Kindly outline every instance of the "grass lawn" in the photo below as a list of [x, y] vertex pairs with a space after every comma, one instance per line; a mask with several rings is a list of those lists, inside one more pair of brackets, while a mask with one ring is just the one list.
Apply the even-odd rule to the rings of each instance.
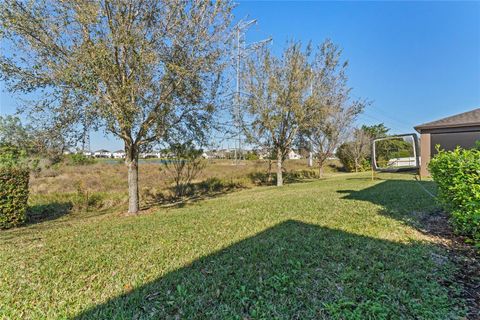
[[[86, 319], [275, 319], [455, 319], [465, 315], [464, 302], [457, 297], [459, 289], [453, 280], [456, 267], [446, 256], [445, 250], [428, 235], [417, 230], [419, 218], [436, 211], [434, 200], [408, 175], [381, 174], [382, 180], [371, 182], [368, 174], [342, 174], [325, 180], [293, 184], [282, 187], [257, 187], [174, 208], [162, 208], [137, 217], [125, 217], [114, 213], [88, 217], [78, 213], [19, 229], [0, 232], [0, 318], [45, 319], [71, 318]], [[424, 187], [434, 192], [434, 184], [426, 180]]]

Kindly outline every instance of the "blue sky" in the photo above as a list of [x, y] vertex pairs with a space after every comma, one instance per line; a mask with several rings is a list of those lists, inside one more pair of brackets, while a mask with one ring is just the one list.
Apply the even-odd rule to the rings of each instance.
[[[258, 19], [258, 24], [250, 29], [246, 39], [253, 42], [270, 36], [274, 38], [273, 49], [278, 53], [288, 40], [300, 40], [306, 43], [310, 40], [316, 45], [328, 37], [344, 49], [344, 57], [350, 61], [349, 75], [354, 97], [369, 98], [373, 103], [359, 119], [358, 124], [369, 124], [383, 122], [396, 133], [412, 132], [414, 125], [480, 107], [480, 2], [360, 2], [240, 1], [234, 12], [237, 19], [246, 17]], [[4, 91], [4, 86], [0, 82], [0, 114], [12, 114], [15, 110], [18, 99]], [[117, 149], [123, 145], [119, 142], [98, 133], [91, 136], [92, 149], [104, 148]]]

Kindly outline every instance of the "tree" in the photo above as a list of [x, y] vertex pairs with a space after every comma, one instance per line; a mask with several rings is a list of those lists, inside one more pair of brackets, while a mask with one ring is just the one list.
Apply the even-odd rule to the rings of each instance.
[[368, 133], [361, 129], [355, 128], [353, 132], [354, 139], [351, 144], [351, 150], [353, 157], [355, 169], [355, 172], [358, 172], [361, 167], [361, 160], [365, 159], [370, 153], [370, 144], [371, 138]]
[[245, 87], [247, 94], [245, 103], [246, 107], [246, 118], [250, 122], [245, 131], [247, 138], [258, 145], [271, 151], [275, 154], [277, 165], [276, 171], [277, 175], [277, 186], [283, 186], [282, 172], [283, 168], [283, 162], [286, 158], [298, 131], [305, 121], [307, 107], [310, 102], [308, 93], [310, 74], [310, 67], [308, 61], [310, 50], [301, 51], [301, 43], [290, 43], [280, 58], [274, 57], [271, 53], [269, 48], [262, 48], [258, 53], [248, 60], [245, 76]]
[[139, 208], [138, 185], [138, 159], [139, 151], [149, 145], [176, 136], [200, 140], [204, 138], [215, 110], [220, 84], [220, 76], [223, 66], [226, 32], [230, 24], [232, 5], [231, 1], [124, 0], [72, 1], [52, 0], [25, 1], [17, 0], [5, 0], [0, 6], [0, 31], [1, 41], [8, 42], [12, 50], [2, 52], [0, 58], [0, 79], [6, 81], [9, 89], [16, 92], [38, 92], [43, 98], [23, 111], [41, 115], [40, 120], [50, 119], [51, 125], [60, 131], [66, 127], [72, 139], [79, 139], [86, 127], [101, 128], [124, 141], [128, 171], [129, 199], [129, 213], [136, 214]]
[[26, 152], [32, 149], [31, 128], [22, 124], [20, 119], [15, 116], [8, 115], [6, 116], [0, 116], [0, 144], [14, 146]]
[[363, 164], [366, 160], [369, 155], [370, 149], [370, 137], [365, 131], [360, 128], [355, 128], [353, 131], [353, 139], [350, 141], [344, 143], [338, 148], [337, 152], [337, 156], [347, 170], [358, 172], [364, 168]]
[[347, 84], [348, 80], [346, 73], [348, 63], [341, 60], [342, 51], [331, 40], [326, 40], [319, 48], [312, 64], [312, 71], [311, 90], [312, 98], [305, 125], [301, 132], [304, 139], [311, 151], [315, 153], [319, 168], [319, 177], [322, 178], [324, 166], [328, 157], [332, 156], [340, 144], [344, 141], [352, 123], [356, 118], [358, 114], [362, 112], [367, 103], [365, 100], [352, 100], [350, 95], [351, 89]]
[[379, 123], [381, 124], [366, 126], [368, 125], [362, 125], [361, 129], [369, 135], [371, 139], [382, 138], [387, 136], [390, 129], [386, 127], [383, 123]]
[[39, 156], [45, 157], [53, 162], [57, 162], [62, 159], [63, 153], [67, 146], [62, 132], [50, 127], [46, 127], [38, 121], [34, 121], [36, 126], [29, 124], [26, 125], [22, 123], [19, 117], [9, 115], [5, 116], [0, 116], [0, 144], [6, 144], [14, 146], [25, 152], [28, 157]]

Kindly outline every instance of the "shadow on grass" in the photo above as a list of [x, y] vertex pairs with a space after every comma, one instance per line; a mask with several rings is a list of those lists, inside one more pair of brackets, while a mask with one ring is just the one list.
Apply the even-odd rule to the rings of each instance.
[[[313, 179], [319, 179], [317, 171], [311, 170], [293, 170], [283, 172], [283, 182], [286, 184], [306, 182], [310, 181]], [[252, 183], [258, 186], [269, 186], [276, 185], [277, 178], [275, 172], [267, 173], [269, 172], [252, 172], [247, 175]]]
[[68, 202], [54, 202], [46, 204], [40, 204], [34, 205], [29, 207], [27, 213], [27, 220], [25, 226], [43, 222], [57, 219], [71, 212], [73, 205], [72, 203], [67, 201]]
[[181, 196], [175, 196], [176, 192], [176, 188], [172, 187], [168, 189], [168, 193], [166, 196], [163, 192], [156, 194], [151, 194], [145, 195], [148, 199], [145, 203], [144, 209], [148, 209], [155, 206], [166, 207], [183, 207], [188, 204], [192, 204], [199, 201], [214, 198], [239, 190], [247, 188], [247, 186], [239, 181], [231, 180], [224, 180], [216, 178], [211, 178], [206, 180], [184, 186], [182, 191], [183, 195]]
[[368, 318], [385, 319], [409, 318], [440, 319], [454, 318], [461, 312], [452, 306], [456, 302], [448, 297], [448, 289], [439, 283], [444, 280], [442, 265], [437, 264], [430, 256], [434, 248], [424, 243], [401, 244], [289, 220], [217, 252], [199, 259], [184, 267], [83, 312], [75, 319], [311, 319], [333, 318], [348, 319], [364, 319]]
[[[480, 262], [474, 248], [464, 244], [464, 240], [455, 235], [452, 227], [448, 220], [448, 215], [437, 205], [433, 196], [437, 194], [436, 185], [433, 181], [417, 181], [413, 180], [385, 180], [363, 190], [341, 190], [337, 192], [345, 194], [344, 199], [367, 201], [384, 207], [379, 213], [404, 222], [424, 234], [435, 237], [437, 245], [442, 246], [448, 250], [450, 260], [454, 262], [458, 270], [455, 274], [455, 281], [461, 285], [462, 289], [459, 293], [468, 303], [468, 319], [478, 319], [480, 308], [480, 291], [478, 285], [480, 278]], [[416, 210], [423, 208], [420, 212]]]
[[[345, 199], [367, 201], [383, 207], [380, 213], [395, 219], [400, 220], [422, 231], [425, 231], [426, 224], [430, 218], [442, 213], [431, 194], [436, 194], [436, 184], [432, 181], [415, 181], [412, 176], [412, 180], [383, 180], [370, 187], [359, 190], [340, 190], [336, 192], [346, 194], [341, 198]], [[371, 180], [367, 177], [365, 178], [348, 178], [347, 180], [357, 179], [364, 180]], [[422, 212], [417, 212], [418, 208], [423, 208]]]

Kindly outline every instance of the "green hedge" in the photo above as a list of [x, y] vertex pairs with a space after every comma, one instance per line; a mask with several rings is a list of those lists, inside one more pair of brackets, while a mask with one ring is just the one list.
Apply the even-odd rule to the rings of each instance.
[[7, 166], [5, 167], [0, 167], [0, 228], [5, 229], [17, 226], [23, 223], [26, 219], [27, 204], [29, 191], [28, 192], [29, 172], [28, 168]]
[[447, 210], [451, 212], [451, 219], [456, 231], [460, 234], [470, 237], [474, 241], [475, 245], [480, 247], [480, 150], [475, 149], [467, 150], [458, 148], [453, 151], [440, 151], [430, 162], [429, 167], [432, 177], [437, 183], [439, 192], [438, 197], [440, 201]]

